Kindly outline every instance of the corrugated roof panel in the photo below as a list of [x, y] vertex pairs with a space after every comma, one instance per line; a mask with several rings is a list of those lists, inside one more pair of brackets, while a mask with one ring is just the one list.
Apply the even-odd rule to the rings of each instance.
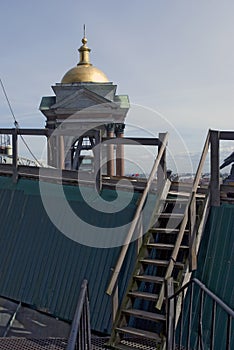
[[[72, 320], [83, 278], [88, 278], [91, 303], [91, 323], [94, 330], [109, 333], [111, 324], [111, 298], [105, 292], [111, 274], [111, 270], [115, 264], [120, 251], [120, 247], [112, 248], [98, 248], [86, 246], [73, 241], [60, 232], [51, 222], [43, 206], [37, 181], [20, 179], [17, 184], [13, 184], [11, 179], [6, 177], [0, 177], [0, 217], [1, 227], [0, 242], [1, 246], [0, 263], [0, 295], [24, 302], [66, 320]], [[135, 211], [139, 195], [135, 193], [126, 209], [116, 214], [102, 214], [90, 209], [85, 203], [77, 186], [63, 186], [69, 203], [73, 210], [87, 220], [91, 217], [93, 226], [110, 228], [119, 225], [123, 225], [131, 220]], [[121, 301], [129, 277], [132, 271], [136, 254], [136, 244], [132, 243], [119, 278], [119, 293]], [[59, 202], [59, 196], [56, 192], [56, 184], [46, 183], [48, 199], [53, 196]], [[116, 196], [115, 191], [104, 190], [102, 196], [111, 202]], [[57, 216], [61, 221], [65, 218], [62, 206], [58, 206]], [[128, 201], [129, 192], [123, 192], [121, 197], [123, 202]], [[83, 188], [88, 196], [93, 196], [91, 188]], [[116, 229], [114, 239], [118, 239], [118, 229]], [[150, 201], [155, 200], [155, 196], [150, 196]], [[76, 227], [80, 234], [81, 227]], [[110, 235], [109, 242], [114, 238]], [[95, 201], [96, 197], [90, 197]]]
[[[232, 309], [234, 308], [234, 216], [234, 204], [224, 204], [219, 207], [211, 207], [209, 215], [202, 238], [198, 258], [198, 270], [192, 275], [197, 278]], [[204, 301], [202, 319], [202, 325], [203, 343], [204, 349], [210, 349], [211, 329], [212, 321], [213, 317], [212, 312], [213, 303], [211, 297], [204, 295]], [[193, 295], [194, 297], [191, 312], [192, 312], [191, 325], [191, 339], [190, 348], [193, 349], [197, 348], [200, 305], [200, 299], [201, 293], [198, 286], [194, 286]], [[227, 323], [227, 314], [217, 305], [215, 327], [216, 331], [215, 338], [214, 350], [225, 349], [227, 331], [226, 327]], [[187, 329], [189, 320], [188, 313], [190, 309], [190, 290], [186, 298], [183, 317], [184, 325], [184, 330], [183, 334], [182, 345], [186, 346], [187, 338]], [[234, 331], [232, 334], [230, 349], [234, 349]], [[180, 323], [177, 329], [177, 339], [179, 339], [180, 327]]]
[[[202, 239], [198, 259], [198, 268], [194, 275], [200, 280], [215, 294], [231, 308], [234, 308], [234, 232], [234, 205], [230, 204], [224, 204], [219, 207], [212, 207], [209, 216]], [[216, 318], [215, 350], [222, 349], [225, 347], [226, 337], [227, 314], [219, 307], [217, 307]], [[210, 343], [212, 308], [212, 299], [206, 296], [205, 298], [202, 322], [203, 322], [204, 347], [209, 349]], [[194, 303], [192, 317], [191, 337], [192, 347], [195, 346], [198, 335], [198, 320], [200, 300], [200, 294], [199, 289], [195, 286], [194, 293]], [[234, 346], [234, 334], [232, 331], [231, 348]], [[188, 323], [188, 314], [184, 319]], [[189, 299], [185, 300], [189, 305]], [[183, 343], [186, 344], [186, 338]]]
[[207, 223], [203, 237], [198, 259], [198, 269], [195, 276], [207, 285], [206, 286], [210, 289], [232, 308], [234, 308], [234, 228], [234, 205], [230, 204], [224, 204], [219, 207], [212, 207], [210, 213], [209, 219]]

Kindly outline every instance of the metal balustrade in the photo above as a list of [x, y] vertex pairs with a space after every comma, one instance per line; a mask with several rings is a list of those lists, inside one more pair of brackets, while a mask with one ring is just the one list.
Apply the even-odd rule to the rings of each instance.
[[66, 350], [91, 350], [91, 337], [90, 316], [89, 302], [88, 291], [88, 283], [85, 279], [82, 284], [77, 306], [73, 320]]
[[[167, 327], [166, 350], [184, 349], [191, 350], [195, 349], [200, 350], [207, 350], [222, 349], [229, 350], [233, 349], [234, 338], [232, 338], [232, 323], [234, 316], [234, 311], [197, 279], [193, 278], [175, 293], [174, 292], [173, 281], [171, 277], [170, 279], [166, 281], [167, 297]], [[219, 315], [223, 311], [226, 316], [226, 324], [222, 324], [222, 328], [217, 326]], [[223, 339], [221, 344], [215, 341], [218, 340], [220, 343], [220, 339]], [[186, 294], [187, 294], [187, 298], [185, 299]]]

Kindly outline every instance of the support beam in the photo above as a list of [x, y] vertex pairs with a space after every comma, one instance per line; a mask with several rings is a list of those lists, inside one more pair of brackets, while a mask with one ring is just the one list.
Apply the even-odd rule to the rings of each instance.
[[94, 131], [95, 144], [96, 148], [95, 146], [93, 150], [94, 154], [94, 173], [96, 185], [96, 188], [98, 192], [101, 190], [102, 186], [102, 181], [101, 164], [102, 154], [100, 145], [101, 139], [101, 131], [99, 130], [95, 130], [97, 131]]
[[[158, 193], [160, 192], [164, 185], [166, 178], [166, 147], [165, 147], [161, 158], [160, 161], [157, 173], [157, 185]], [[159, 153], [161, 148], [162, 148], [164, 140], [166, 139], [165, 136], [167, 134], [163, 133], [159, 133], [159, 142], [158, 153]], [[166, 144], [165, 146], [167, 146]]]
[[129, 145], [135, 145], [137, 144], [149, 146], [157, 146], [161, 143], [160, 142], [158, 138], [151, 138], [133, 137], [125, 137], [120, 140], [117, 140], [116, 137], [104, 137], [103, 139], [102, 137], [102, 142], [110, 141], [111, 142], [116, 145], [117, 141], [122, 143], [120, 144]]
[[22, 128], [18, 129], [12, 128], [1, 128], [0, 130], [0, 134], [5, 134], [12, 135], [16, 132], [14, 131], [17, 130], [17, 134], [21, 135], [25, 135], [42, 136], [47, 136], [49, 134], [49, 130], [45, 128], [46, 129], [28, 129]]
[[58, 138], [59, 144], [59, 161], [58, 166], [60, 169], [64, 169], [65, 167], [65, 162], [64, 147], [64, 140], [63, 136], [59, 136], [59, 140]]
[[[124, 176], [125, 172], [124, 165], [124, 148], [123, 144], [119, 143], [117, 143], [116, 150], [116, 176]], [[115, 127], [115, 131], [117, 139], [121, 139], [124, 138], [124, 131], [125, 125], [123, 124], [116, 124]]]
[[170, 277], [169, 279], [165, 280], [166, 297], [167, 303], [166, 302], [167, 308], [167, 330], [166, 345], [166, 349], [171, 350], [173, 350], [175, 345], [175, 307], [174, 302], [175, 304], [174, 298], [169, 299], [170, 297], [174, 295], [174, 285], [173, 278]]
[[233, 142], [234, 138], [234, 131], [220, 131], [219, 134], [219, 139], [222, 140], [232, 140]]
[[219, 171], [219, 131], [211, 130], [210, 131], [211, 152], [211, 181], [210, 185], [211, 195], [211, 206], [220, 206], [220, 189], [219, 176], [220, 178]]
[[12, 142], [13, 152], [12, 156], [13, 156], [12, 162], [13, 166], [13, 181], [15, 184], [18, 180], [18, 169], [17, 171], [18, 165], [18, 140], [17, 129], [13, 129], [16, 131], [12, 134]]
[[[114, 164], [114, 145], [109, 142], [107, 144], [107, 176], [114, 176], [115, 167]], [[109, 124], [106, 126], [107, 132], [107, 137], [108, 139], [112, 139], [114, 136], [114, 124], [112, 123], [113, 124]]]

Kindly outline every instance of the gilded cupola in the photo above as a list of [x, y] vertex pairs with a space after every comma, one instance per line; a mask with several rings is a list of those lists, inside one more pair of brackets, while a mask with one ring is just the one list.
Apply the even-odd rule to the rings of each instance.
[[91, 49], [87, 46], [87, 39], [85, 33], [85, 29], [84, 32], [84, 36], [82, 40], [82, 46], [78, 49], [80, 56], [80, 58], [79, 63], [75, 67], [70, 69], [63, 77], [61, 83], [64, 84], [68, 84], [84, 82], [88, 83], [92, 82], [93, 83], [104, 83], [109, 82], [109, 81], [106, 75], [101, 70], [96, 67], [93, 66], [90, 62], [90, 57], [89, 57]]

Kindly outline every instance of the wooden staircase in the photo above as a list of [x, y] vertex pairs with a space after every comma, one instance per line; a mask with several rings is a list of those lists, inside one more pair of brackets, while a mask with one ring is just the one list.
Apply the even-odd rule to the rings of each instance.
[[[205, 196], [198, 196], [194, 193], [195, 216], [194, 220], [190, 218], [189, 211], [189, 202], [193, 201], [191, 193], [192, 187], [188, 193], [176, 191], [172, 191], [171, 183], [167, 182], [162, 193], [159, 203], [155, 209], [148, 232], [144, 236], [144, 240], [139, 252], [134, 271], [120, 309], [118, 312], [109, 343], [109, 347], [125, 350], [135, 348], [139, 348], [139, 344], [142, 340], [151, 342], [151, 349], [153, 344], [154, 349], [162, 349], [166, 334], [166, 317], [165, 290], [164, 283], [167, 278], [172, 277], [175, 283], [175, 288], [181, 287], [189, 270], [189, 257], [191, 253], [191, 246], [194, 245], [191, 239], [194, 229], [199, 230], [200, 217], [198, 213], [202, 212], [202, 209], [205, 204]], [[190, 221], [194, 221], [192, 226]]]

